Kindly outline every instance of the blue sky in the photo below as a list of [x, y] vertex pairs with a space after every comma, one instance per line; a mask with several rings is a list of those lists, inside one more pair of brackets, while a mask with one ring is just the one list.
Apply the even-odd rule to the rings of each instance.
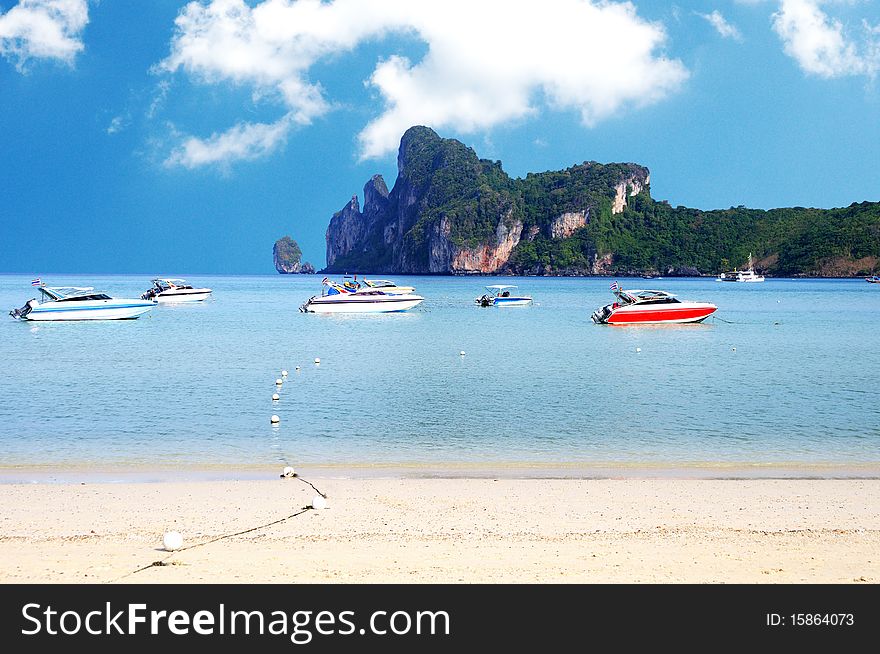
[[424, 123], [471, 146], [482, 157], [501, 160], [510, 175], [565, 167], [585, 160], [638, 162], [651, 169], [653, 197], [697, 208], [805, 206], [831, 207], [880, 198], [880, 0], [724, 0], [700, 2], [549, 0], [522, 3], [497, 0], [356, 0], [174, 1], [0, 0], [0, 271], [44, 275], [55, 272], [172, 274], [272, 272], [271, 249], [274, 239], [289, 233], [318, 268], [324, 265], [324, 232], [330, 217], [377, 172], [392, 186], [396, 173], [396, 144], [407, 126]]

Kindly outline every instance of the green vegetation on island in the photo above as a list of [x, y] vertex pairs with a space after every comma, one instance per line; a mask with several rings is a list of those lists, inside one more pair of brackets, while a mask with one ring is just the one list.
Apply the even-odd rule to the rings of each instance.
[[752, 252], [757, 270], [777, 276], [850, 276], [880, 273], [880, 202], [863, 202], [836, 209], [787, 208], [762, 210], [740, 207], [707, 211], [668, 204], [651, 198], [649, 170], [634, 163], [583, 163], [564, 170], [529, 174], [522, 178], [510, 178], [499, 161], [479, 159], [474, 151], [455, 139], [443, 139], [427, 127], [411, 127], [404, 135], [400, 145], [398, 178], [390, 194], [381, 176], [374, 176], [365, 189], [365, 206], [362, 214], [355, 198], [332, 219], [327, 232], [328, 272], [359, 270], [375, 272], [439, 273], [489, 273], [538, 275], [631, 274], [713, 274], [745, 265]]

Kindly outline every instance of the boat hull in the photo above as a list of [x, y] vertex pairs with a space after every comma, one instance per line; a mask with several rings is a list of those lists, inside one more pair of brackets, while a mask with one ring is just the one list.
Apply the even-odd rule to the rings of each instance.
[[152, 302], [139, 300], [97, 300], [93, 301], [70, 303], [81, 306], [62, 306], [69, 303], [62, 302], [50, 302], [31, 305], [31, 309], [23, 318], [30, 321], [71, 321], [94, 320], [117, 320], [134, 319], [148, 312], [156, 305]]
[[196, 289], [190, 292], [180, 291], [171, 293], [165, 292], [159, 294], [155, 299], [161, 304], [182, 303], [199, 302], [204, 301], [211, 296], [212, 291], [207, 289]]
[[386, 313], [406, 311], [420, 304], [425, 298], [415, 295], [384, 295], [376, 297], [354, 293], [350, 294], [314, 297], [309, 300], [299, 309], [303, 312], [310, 313]]
[[493, 306], [499, 307], [512, 306], [525, 306], [532, 303], [532, 297], [496, 297], [493, 302]]
[[680, 303], [676, 305], [659, 305], [655, 307], [634, 305], [619, 307], [610, 311], [606, 318], [600, 320], [596, 317], [599, 312], [594, 315], [594, 321], [604, 324], [621, 325], [654, 324], [673, 324], [696, 323], [703, 321], [718, 309], [715, 305], [700, 303]]

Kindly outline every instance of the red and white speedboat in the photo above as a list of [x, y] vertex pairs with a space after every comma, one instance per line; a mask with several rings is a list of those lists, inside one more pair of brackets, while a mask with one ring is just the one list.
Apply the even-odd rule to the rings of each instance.
[[614, 283], [611, 288], [618, 300], [596, 310], [591, 317], [594, 323], [619, 325], [634, 324], [664, 324], [701, 322], [718, 309], [715, 304], [680, 300], [670, 293], [654, 290], [622, 290]]

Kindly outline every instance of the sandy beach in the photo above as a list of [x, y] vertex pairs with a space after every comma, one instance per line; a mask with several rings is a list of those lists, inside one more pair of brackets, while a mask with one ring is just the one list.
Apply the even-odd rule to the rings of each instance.
[[[445, 582], [780, 583], [876, 583], [880, 578], [880, 480], [814, 479], [701, 480], [697, 479], [517, 479], [309, 478], [328, 498], [329, 507], [282, 520], [310, 503], [316, 493], [299, 479], [138, 483], [0, 484], [0, 582], [160, 583], [165, 582]], [[179, 530], [188, 549], [171, 554], [162, 549], [163, 532]], [[249, 529], [246, 534], [208, 541]]]

